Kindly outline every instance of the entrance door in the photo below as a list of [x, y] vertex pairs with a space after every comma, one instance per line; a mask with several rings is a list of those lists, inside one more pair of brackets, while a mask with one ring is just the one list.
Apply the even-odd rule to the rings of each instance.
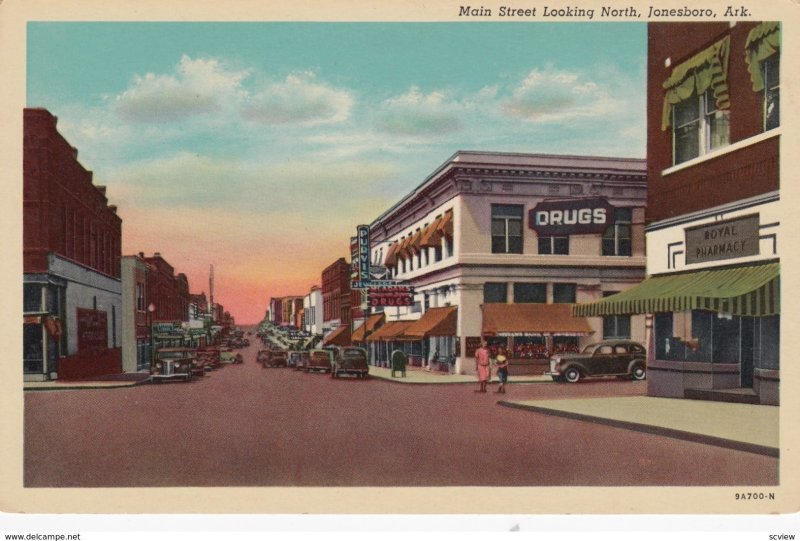
[[755, 319], [752, 317], [741, 317], [741, 324], [740, 364], [741, 388], [753, 388], [754, 361], [754, 329]]

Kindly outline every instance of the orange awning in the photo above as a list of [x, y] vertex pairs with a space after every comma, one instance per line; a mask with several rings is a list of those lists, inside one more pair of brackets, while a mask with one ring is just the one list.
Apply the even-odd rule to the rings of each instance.
[[352, 333], [352, 342], [364, 342], [365, 330], [367, 330], [371, 333], [384, 322], [385, 315], [382, 313], [370, 315], [369, 318]]
[[482, 306], [483, 318], [482, 332], [486, 335], [505, 336], [539, 336], [544, 335], [567, 336], [584, 336], [593, 332], [585, 317], [573, 317], [571, 314], [572, 304], [552, 304], [530, 303], [515, 304], [491, 303]]
[[439, 231], [445, 236], [452, 238], [453, 236], [453, 213], [451, 209], [445, 213], [441, 222], [439, 225]]
[[388, 247], [386, 255], [382, 264], [387, 267], [394, 267], [396, 264], [396, 259], [399, 243], [395, 242]]
[[409, 321], [395, 321], [386, 323], [380, 328], [368, 336], [366, 340], [367, 342], [380, 341], [389, 341], [398, 339], [408, 327], [410, 325], [415, 322]]
[[323, 339], [323, 345], [343, 346], [347, 346], [351, 345], [350, 327], [345, 325], [346, 326], [341, 326], [334, 330]]
[[445, 216], [440, 216], [423, 231], [419, 243], [421, 247], [436, 247], [440, 246], [442, 234], [439, 228]]
[[421, 339], [427, 336], [455, 336], [457, 323], [457, 306], [430, 308], [420, 319], [414, 322], [403, 332], [403, 339], [416, 340]]

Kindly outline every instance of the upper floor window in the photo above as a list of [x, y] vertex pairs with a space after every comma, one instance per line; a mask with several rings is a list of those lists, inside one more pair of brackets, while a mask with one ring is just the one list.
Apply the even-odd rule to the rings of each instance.
[[514, 283], [513, 287], [514, 303], [547, 303], [547, 287], [545, 283]]
[[602, 255], [607, 256], [628, 256], [632, 255], [631, 229], [632, 215], [632, 210], [629, 208], [616, 208], [614, 214], [614, 223], [604, 232], [602, 242]]
[[492, 219], [491, 225], [492, 247], [492, 253], [522, 253], [522, 237], [523, 205], [491, 205]]
[[576, 283], [553, 283], [553, 303], [567, 303], [574, 304], [576, 301]]
[[750, 75], [753, 92], [763, 92], [762, 106], [763, 110], [763, 129], [766, 131], [779, 126], [780, 94], [780, 60], [781, 26], [779, 22], [762, 22], [751, 29], [745, 43], [745, 58]]
[[508, 283], [494, 283], [488, 282], [484, 284], [484, 304], [491, 303], [506, 303], [507, 299]]
[[541, 255], [569, 254], [569, 237], [539, 236], [538, 239], [538, 253]]
[[673, 164], [679, 164], [729, 144], [729, 115], [730, 101], [727, 80], [730, 46], [730, 35], [681, 63], [675, 66], [670, 76], [662, 85], [665, 90], [664, 105], [662, 119], [662, 131], [672, 126], [673, 152]]

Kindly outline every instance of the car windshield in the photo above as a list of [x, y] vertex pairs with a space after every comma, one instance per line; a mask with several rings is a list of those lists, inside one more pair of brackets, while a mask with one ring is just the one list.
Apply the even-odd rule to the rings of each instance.
[[343, 351], [342, 356], [343, 358], [351, 360], [356, 359], [362, 359], [366, 357], [363, 351], [355, 349], [347, 349]]
[[163, 360], [167, 360], [182, 359], [188, 357], [188, 352], [177, 352], [159, 352], [159, 358]]

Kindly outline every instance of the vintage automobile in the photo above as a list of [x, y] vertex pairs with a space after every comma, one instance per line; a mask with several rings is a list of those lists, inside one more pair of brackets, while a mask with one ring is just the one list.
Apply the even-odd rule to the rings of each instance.
[[544, 374], [549, 375], [557, 382], [564, 382], [575, 383], [586, 377], [616, 376], [636, 380], [644, 380], [646, 376], [646, 350], [640, 343], [630, 340], [607, 340], [594, 344], [588, 345], [579, 353], [565, 353], [553, 355], [550, 360], [550, 370]]
[[262, 365], [266, 368], [273, 367], [287, 367], [288, 354], [286, 351], [280, 350], [272, 350]]
[[333, 351], [333, 355], [331, 367], [331, 377], [336, 378], [345, 375], [354, 375], [360, 379], [367, 378], [369, 371], [369, 367], [367, 353], [363, 348], [355, 347], [342, 347]]
[[257, 356], [257, 362], [263, 367], [265, 367], [265, 364], [268, 360], [271, 354], [271, 350], [265, 349], [263, 349], [258, 351]]
[[297, 369], [302, 369], [305, 365], [309, 356], [308, 352], [304, 351], [291, 351], [289, 355], [287, 363], [288, 366]]
[[191, 381], [194, 376], [199, 376], [204, 374], [204, 370], [202, 362], [198, 360], [197, 351], [191, 348], [170, 347], [172, 348], [161, 348], [157, 350], [150, 369], [151, 381], [176, 380]]
[[197, 351], [198, 360], [203, 364], [205, 371], [209, 371], [217, 369], [221, 366], [220, 355], [220, 349], [217, 347], [211, 346]]
[[329, 349], [315, 349], [310, 352], [308, 360], [305, 369], [308, 372], [329, 372], [331, 369], [333, 361], [333, 350]]

